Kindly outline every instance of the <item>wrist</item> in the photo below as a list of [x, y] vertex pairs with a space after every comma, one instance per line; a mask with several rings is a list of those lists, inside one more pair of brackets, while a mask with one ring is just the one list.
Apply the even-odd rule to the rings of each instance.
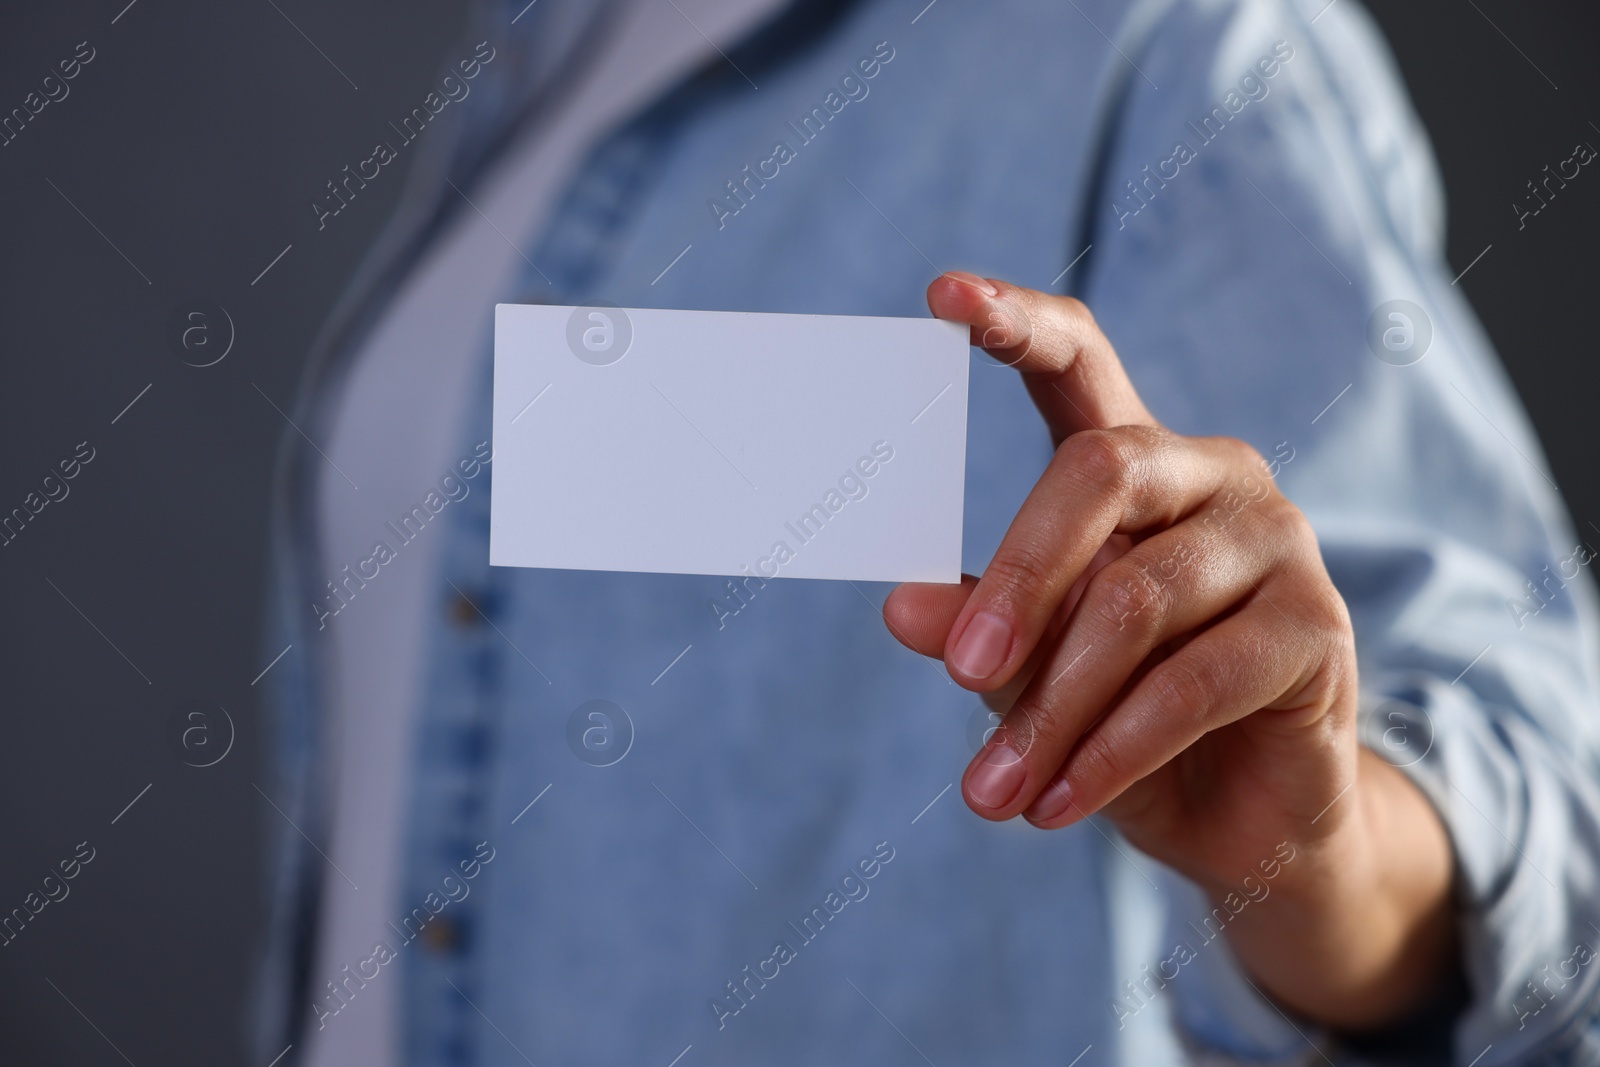
[[[1298, 1014], [1337, 1029], [1356, 1031], [1380, 1027], [1413, 1013], [1458, 965], [1452, 897], [1453, 859], [1445, 829], [1428, 801], [1405, 776], [1368, 750], [1361, 749], [1355, 784], [1327, 815], [1332, 824], [1303, 842], [1290, 842], [1295, 854], [1274, 882], [1271, 893], [1241, 912], [1228, 929], [1231, 946], [1262, 991]], [[1229, 891], [1206, 887], [1213, 900], [1221, 902]]]

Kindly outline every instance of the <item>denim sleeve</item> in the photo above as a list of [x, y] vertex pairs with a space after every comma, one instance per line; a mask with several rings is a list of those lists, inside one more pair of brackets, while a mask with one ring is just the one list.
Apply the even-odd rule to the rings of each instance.
[[[1105, 138], [1084, 266], [1063, 284], [1092, 308], [1154, 413], [1179, 432], [1244, 437], [1272, 463], [1283, 491], [1313, 520], [1326, 564], [1353, 616], [1361, 672], [1364, 743], [1409, 775], [1436, 807], [1454, 845], [1467, 1004], [1454, 1017], [1449, 1063], [1593, 1062], [1600, 1054], [1600, 790], [1596, 602], [1588, 568], [1600, 531], [1586, 516], [1575, 531], [1503, 371], [1443, 258], [1443, 198], [1430, 150], [1379, 35], [1353, 0], [1196, 0], [1174, 4], [1158, 32], [1126, 57], [1125, 89]], [[1186, 1040], [1216, 1056], [1243, 1062], [1366, 1061], [1262, 998], [1226, 951], [1206, 951], [1168, 989]], [[1170, 894], [1170, 928], [1177, 937], [1208, 906], [1180, 886]]]

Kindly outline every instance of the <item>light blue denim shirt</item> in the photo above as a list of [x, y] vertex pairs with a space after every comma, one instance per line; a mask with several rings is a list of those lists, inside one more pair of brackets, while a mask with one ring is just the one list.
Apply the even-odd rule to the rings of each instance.
[[[1243, 437], [1273, 461], [1281, 487], [1312, 519], [1358, 637], [1368, 744], [1410, 774], [1438, 808], [1455, 845], [1468, 993], [1448, 1063], [1596, 1062], [1600, 873], [1595, 601], [1586, 571], [1592, 523], [1573, 531], [1495, 356], [1444, 264], [1440, 182], [1385, 48], [1355, 2], [1268, 0], [807, 1], [612, 134], [586, 162], [545, 233], [514, 235], [541, 272], [504, 300], [917, 317], [935, 271], [958, 268], [1080, 296], [1094, 311], [1152, 411], [1177, 432]], [[1371, 1062], [1261, 998], [1216, 932], [1229, 920], [1095, 819], [1059, 833], [980, 821], [952, 788], [987, 723], [976, 697], [894, 641], [878, 614], [887, 587], [782, 579], [736, 597], [721, 578], [488, 568], [487, 491], [449, 510], [425, 706], [407, 813], [403, 917], [484, 840], [495, 855], [419, 946], [401, 952], [405, 1050], [414, 1064], [1160, 1064], [1203, 1052], [1244, 1062]], [[485, 6], [474, 31], [506, 52], [415, 170], [399, 213], [320, 339], [295, 420], [319, 438], [358, 341], [460, 198], [509, 133], [570, 77], [601, 4]], [[328, 824], [315, 554], [308, 450], [288, 439], [279, 484], [272, 646], [304, 649], [274, 673], [279, 804], [314, 841]], [[973, 355], [963, 566], [979, 573], [1050, 454], [1050, 440], [1014, 373]], [[261, 1063], [295, 1040], [324, 993], [307, 970], [323, 861], [299, 835], [274, 826], [273, 917], [258, 1007]], [[575, 708], [610, 700], [614, 735], [626, 756], [604, 768], [579, 759], [569, 728]], [[463, 452], [490, 435], [487, 352]], [[1238, 910], [1269, 889], [1273, 857], [1240, 875]], [[450, 610], [465, 589], [489, 620]]]

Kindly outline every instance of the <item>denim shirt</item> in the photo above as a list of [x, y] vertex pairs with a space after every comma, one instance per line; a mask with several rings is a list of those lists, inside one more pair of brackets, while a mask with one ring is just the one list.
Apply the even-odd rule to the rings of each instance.
[[[1600, 1057], [1600, 802], [1592, 549], [1566, 518], [1527, 422], [1443, 259], [1440, 181], [1387, 53], [1360, 7], [1315, 0], [990, 1], [806, 0], [602, 141], [543, 233], [517, 235], [536, 268], [506, 300], [832, 314], [925, 315], [924, 288], [937, 270], [962, 269], [1080, 296], [1094, 312], [1152, 412], [1176, 432], [1239, 436], [1264, 453], [1285, 493], [1310, 517], [1358, 638], [1365, 743], [1411, 776], [1436, 807], [1454, 844], [1466, 983], [1464, 1007], [1442, 992], [1435, 1041], [1408, 1062], [1581, 1063]], [[990, 722], [976, 697], [894, 640], [879, 615], [887, 587], [854, 583], [489, 568], [487, 491], [447, 510], [428, 681], [406, 813], [405, 899], [393, 901], [406, 1056], [414, 1063], [938, 1063], [1380, 1062], [1401, 1044], [1352, 1046], [1276, 1009], [1246, 979], [1219, 932], [1293, 856], [1263, 857], [1222, 912], [1096, 819], [1054, 833], [978, 819], [952, 787]], [[491, 3], [473, 29], [510, 53], [412, 177], [398, 214], [319, 339], [295, 419], [318, 437], [358, 340], [451, 211], [509, 133], [561, 84], [591, 27], [566, 6]], [[278, 804], [313, 841], [328, 826], [314, 543], [309, 450], [286, 438], [277, 495], [271, 647], [301, 649], [273, 674]], [[980, 573], [1052, 450], [1017, 376], [975, 352], [970, 395], [963, 569]], [[297, 1041], [327, 991], [308, 968], [323, 861], [299, 833], [272, 828], [272, 916], [257, 1007], [260, 1063]], [[490, 434], [488, 352], [474, 416], [461, 428], [462, 456]], [[484, 849], [465, 897], [440, 896]], [[433, 930], [408, 945], [414, 908]], [[451, 609], [464, 592], [483, 614]]]

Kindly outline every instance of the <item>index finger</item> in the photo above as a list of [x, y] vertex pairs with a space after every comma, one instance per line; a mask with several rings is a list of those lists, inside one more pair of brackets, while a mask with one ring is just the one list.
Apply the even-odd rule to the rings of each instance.
[[1140, 399], [1112, 347], [1085, 306], [1074, 298], [1049, 294], [958, 271], [943, 274], [929, 285], [927, 296], [930, 309], [937, 318], [969, 324], [972, 344], [1020, 371], [1056, 442], [1084, 429], [1157, 424]]

